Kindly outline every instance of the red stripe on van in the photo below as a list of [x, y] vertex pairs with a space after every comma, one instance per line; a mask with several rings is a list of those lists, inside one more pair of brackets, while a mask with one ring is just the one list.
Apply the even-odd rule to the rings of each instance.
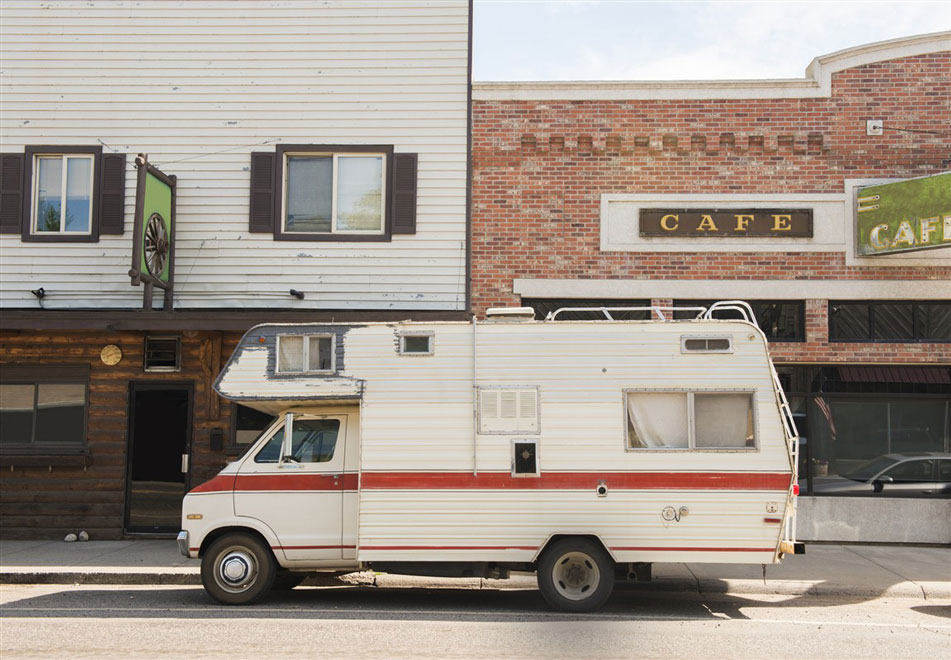
[[788, 490], [792, 473], [756, 473], [728, 472], [724, 473], [660, 472], [547, 472], [538, 477], [513, 478], [509, 472], [484, 472], [474, 476], [470, 473], [432, 472], [362, 472], [361, 483], [362, 489], [519, 489], [562, 490], [595, 489], [602, 481], [609, 489], [640, 490]]
[[235, 483], [236, 475], [232, 474], [223, 475], [219, 474], [189, 491], [189, 494], [199, 493], [214, 492], [233, 491]]
[[238, 491], [315, 491], [356, 490], [359, 482], [359, 475], [355, 473], [348, 473], [340, 475], [312, 474], [238, 474], [234, 489]]

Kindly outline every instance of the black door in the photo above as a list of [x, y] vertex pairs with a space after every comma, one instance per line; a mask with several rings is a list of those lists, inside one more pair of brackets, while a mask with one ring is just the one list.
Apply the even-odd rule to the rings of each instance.
[[187, 486], [190, 439], [192, 423], [192, 384], [158, 383], [130, 383], [130, 420], [127, 494], [125, 528], [128, 533], [167, 533], [180, 531], [181, 526], [181, 505]]

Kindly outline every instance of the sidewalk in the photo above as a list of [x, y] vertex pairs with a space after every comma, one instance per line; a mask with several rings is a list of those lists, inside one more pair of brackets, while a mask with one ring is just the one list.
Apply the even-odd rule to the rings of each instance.
[[[652, 582], [632, 585], [638, 591], [687, 591], [710, 593], [788, 595], [815, 595], [870, 598], [881, 596], [926, 599], [951, 599], [951, 547], [929, 547], [810, 544], [805, 555], [787, 556], [781, 565], [767, 565], [765, 583], [760, 565], [704, 564], [654, 564]], [[57, 584], [200, 585], [199, 560], [182, 558], [174, 540], [137, 540], [97, 541], [67, 543], [60, 541], [0, 541], [0, 584], [52, 583]], [[331, 584], [385, 587], [472, 588], [534, 588], [534, 576], [516, 576], [509, 580], [454, 579], [411, 577], [364, 572], [345, 577]]]

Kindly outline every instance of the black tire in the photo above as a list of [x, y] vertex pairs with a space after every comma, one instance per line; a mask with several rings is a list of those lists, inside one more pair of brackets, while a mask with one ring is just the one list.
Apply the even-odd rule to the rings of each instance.
[[305, 573], [296, 573], [282, 570], [277, 573], [271, 589], [277, 591], [289, 591], [300, 585], [309, 575]]
[[615, 566], [613, 561], [600, 544], [585, 538], [565, 538], [552, 543], [543, 553], [538, 564], [537, 577], [541, 593], [546, 602], [554, 609], [566, 612], [590, 612], [602, 606], [609, 598], [613, 590]]
[[218, 602], [229, 605], [246, 605], [254, 602], [270, 590], [277, 574], [277, 566], [273, 553], [257, 536], [247, 533], [229, 533], [215, 540], [203, 555], [201, 566], [201, 575], [204, 588]]

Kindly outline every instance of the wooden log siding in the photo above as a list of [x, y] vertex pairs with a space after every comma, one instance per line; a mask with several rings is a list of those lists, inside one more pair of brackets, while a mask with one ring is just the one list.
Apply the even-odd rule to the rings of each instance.
[[[49, 465], [31, 467], [11, 466], [11, 456], [0, 454], [0, 468], [4, 477], [0, 481], [0, 533], [5, 538], [60, 538], [67, 533], [86, 530], [93, 539], [116, 539], [122, 536], [127, 464], [129, 381], [160, 382], [194, 382], [194, 397], [190, 487], [208, 479], [224, 466], [228, 458], [225, 452], [212, 452], [209, 447], [212, 429], [222, 429], [227, 439], [231, 423], [231, 406], [219, 401], [212, 388], [214, 378], [220, 369], [222, 357], [231, 354], [240, 337], [240, 333], [203, 333], [187, 331], [181, 333], [181, 372], [147, 373], [143, 371], [144, 332], [95, 333], [73, 332], [46, 333], [5, 331], [0, 334], [0, 369], [9, 364], [26, 365], [88, 365], [90, 369], [87, 441], [89, 456], [86, 467]], [[124, 352], [120, 363], [112, 367], [103, 364], [99, 357], [102, 346], [117, 344]]]

